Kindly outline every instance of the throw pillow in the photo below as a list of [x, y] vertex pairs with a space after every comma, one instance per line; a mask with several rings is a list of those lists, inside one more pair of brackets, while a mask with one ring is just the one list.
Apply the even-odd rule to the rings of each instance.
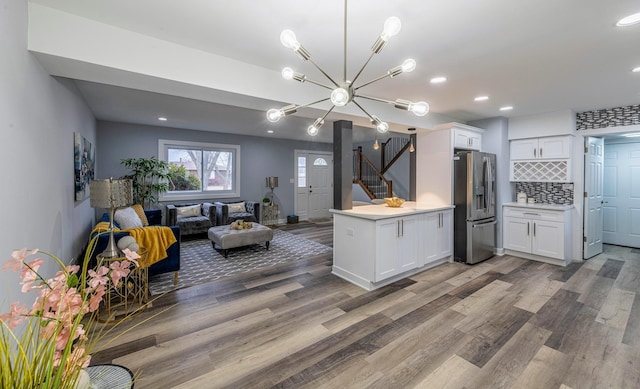
[[196, 205], [180, 207], [177, 208], [177, 217], [181, 218], [194, 217], [201, 216], [201, 208], [200, 204], [196, 204]]
[[149, 223], [143, 208], [141, 204], [136, 204], [131, 206], [131, 207], [136, 213], [142, 222], [143, 226], [149, 226]]
[[122, 229], [130, 229], [143, 227], [143, 224], [140, 218], [134, 210], [130, 207], [117, 209], [114, 215], [114, 220], [119, 224]]
[[236, 203], [228, 204], [228, 212], [229, 214], [238, 213], [245, 213], [246, 211], [245, 202], [239, 202], [241, 203]]

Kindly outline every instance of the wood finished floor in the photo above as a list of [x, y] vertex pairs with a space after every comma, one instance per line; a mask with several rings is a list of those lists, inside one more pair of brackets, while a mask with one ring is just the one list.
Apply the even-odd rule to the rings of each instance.
[[[154, 307], [120, 328], [143, 323], [115, 339], [108, 348], [94, 355], [93, 363], [117, 363], [139, 372], [135, 388], [447, 388], [640, 388], [640, 251], [607, 245], [604, 255], [563, 268], [509, 256], [497, 257], [473, 266], [451, 262], [369, 293], [330, 274], [331, 254], [283, 265], [169, 293], [153, 303]], [[332, 224], [301, 223], [282, 227], [288, 231], [331, 246]], [[173, 304], [173, 308], [146, 322], [141, 321]]]

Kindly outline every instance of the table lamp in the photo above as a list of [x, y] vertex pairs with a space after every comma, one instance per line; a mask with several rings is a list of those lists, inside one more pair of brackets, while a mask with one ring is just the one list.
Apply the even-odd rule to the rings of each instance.
[[121, 255], [115, 243], [113, 232], [114, 232], [114, 215], [116, 208], [130, 205], [133, 201], [132, 180], [128, 179], [116, 179], [110, 178], [108, 179], [92, 180], [90, 186], [90, 203], [92, 208], [102, 208], [109, 209], [109, 221], [110, 223], [108, 231], [109, 235], [109, 241], [107, 247], [102, 253], [102, 258], [114, 258]]

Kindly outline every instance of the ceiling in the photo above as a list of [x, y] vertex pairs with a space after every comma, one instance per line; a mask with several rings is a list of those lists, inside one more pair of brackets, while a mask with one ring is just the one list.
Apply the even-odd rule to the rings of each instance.
[[[614, 26], [620, 18], [640, 11], [640, 0], [574, 0], [552, 1], [526, 0], [431, 0], [350, 0], [347, 9], [347, 76], [352, 77], [366, 60], [386, 18], [394, 15], [402, 19], [402, 29], [370, 63], [361, 77], [360, 82], [375, 78], [411, 56], [419, 64], [414, 72], [383, 80], [362, 89], [363, 93], [390, 100], [398, 98], [427, 101], [431, 107], [431, 122], [418, 123], [418, 128], [432, 128], [434, 122], [455, 120], [461, 122], [498, 116], [513, 117], [565, 110], [582, 111], [636, 104], [640, 103], [640, 72], [632, 73], [632, 69], [640, 66], [640, 24], [623, 28]], [[316, 62], [334, 78], [343, 78], [344, 0], [270, 0], [266, 1], [166, 0], [29, 0], [33, 3], [202, 52], [210, 53], [273, 71], [289, 66], [318, 82], [328, 83], [314, 67], [280, 45], [279, 34], [284, 29], [292, 29]], [[308, 110], [282, 120], [287, 126], [277, 127], [264, 121], [264, 109], [292, 103], [306, 104], [319, 94], [328, 94], [323, 88], [307, 83], [290, 86], [310, 94], [307, 101], [289, 101], [264, 95], [255, 99], [255, 104], [236, 104], [231, 99], [224, 105], [195, 96], [175, 95], [160, 86], [134, 89], [121, 85], [111, 85], [68, 69], [58, 74], [51, 68], [50, 73], [79, 80], [77, 84], [98, 119], [195, 129], [306, 139], [305, 129], [321, 111]], [[359, 99], [370, 113], [387, 112], [386, 104]], [[393, 119], [395, 131], [417, 126], [415, 119]], [[332, 113], [327, 120], [350, 119], [353, 111]], [[428, 81], [435, 76], [446, 76], [448, 81], [437, 85]], [[259, 82], [248, 72], [242, 81], [248, 84]], [[319, 141], [329, 141], [326, 123]], [[168, 122], [157, 122], [157, 111], [168, 118]], [[477, 102], [473, 99], [481, 95], [490, 96], [487, 101]], [[511, 111], [499, 111], [500, 106], [514, 106]], [[276, 134], [266, 134], [267, 129], [276, 130]], [[356, 124], [367, 123], [360, 117]]]

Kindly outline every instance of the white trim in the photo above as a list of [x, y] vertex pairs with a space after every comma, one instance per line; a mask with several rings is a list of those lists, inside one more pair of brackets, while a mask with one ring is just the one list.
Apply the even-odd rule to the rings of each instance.
[[201, 142], [158, 139], [158, 160], [166, 161], [167, 157], [165, 153], [167, 147], [169, 146], [202, 148], [207, 149], [228, 149], [233, 150], [234, 156], [233, 167], [234, 171], [234, 190], [222, 193], [214, 193], [202, 191], [191, 193], [165, 193], [161, 194], [159, 200], [164, 201], [197, 200], [195, 199], [225, 199], [237, 197], [241, 197], [241, 149], [240, 145], [225, 144]]

